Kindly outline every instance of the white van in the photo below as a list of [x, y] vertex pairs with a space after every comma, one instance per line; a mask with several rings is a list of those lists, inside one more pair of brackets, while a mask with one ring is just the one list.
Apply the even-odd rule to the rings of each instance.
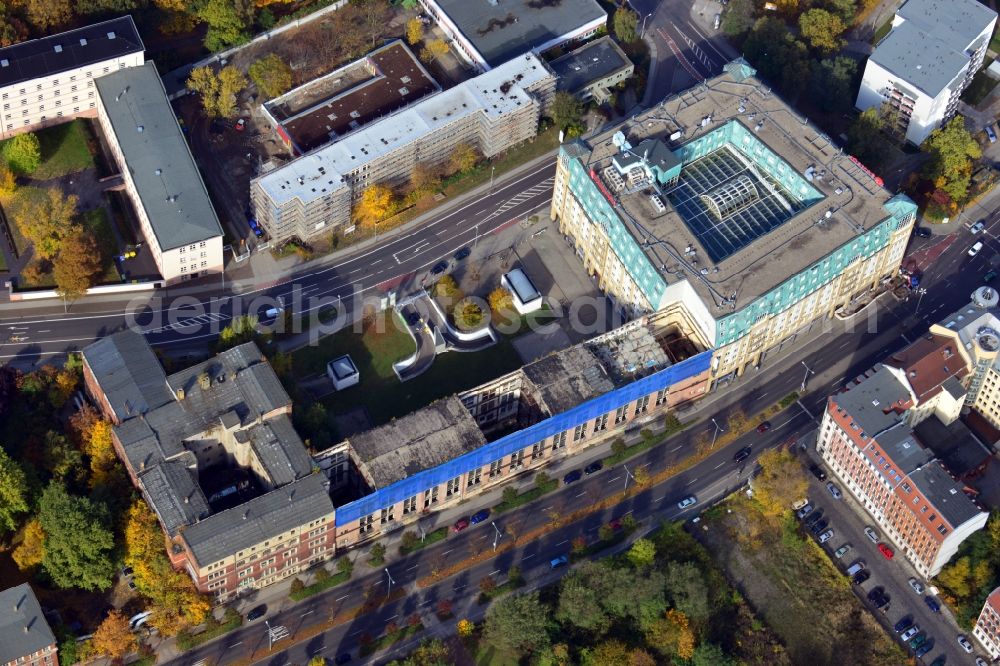
[[718, 30], [720, 28], [721, 22], [721, 14], [716, 14], [714, 18], [714, 29]]

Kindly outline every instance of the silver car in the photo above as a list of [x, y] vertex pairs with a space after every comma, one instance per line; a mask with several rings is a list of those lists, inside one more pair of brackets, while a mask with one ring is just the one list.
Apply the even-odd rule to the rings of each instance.
[[924, 591], [924, 588], [922, 584], [914, 578], [910, 577], [908, 581], [909, 586], [919, 595], [922, 595]]
[[825, 543], [831, 539], [834, 535], [834, 531], [831, 529], [826, 530], [826, 531], [819, 535], [819, 543]]

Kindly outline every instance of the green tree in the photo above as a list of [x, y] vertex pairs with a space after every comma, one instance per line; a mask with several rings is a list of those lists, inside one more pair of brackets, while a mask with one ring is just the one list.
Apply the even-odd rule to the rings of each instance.
[[845, 31], [847, 27], [839, 16], [823, 9], [815, 8], [803, 13], [799, 19], [800, 30], [802, 35], [814, 49], [825, 55], [841, 48], [845, 43], [841, 36]]
[[105, 590], [111, 586], [114, 574], [113, 552], [114, 539], [107, 510], [103, 504], [93, 502], [87, 498], [71, 496], [60, 484], [52, 483], [43, 492], [39, 506], [39, 520], [46, 536], [44, 548], [43, 566], [55, 585], [61, 588], [77, 587], [88, 591]]
[[84, 470], [82, 454], [69, 439], [60, 433], [50, 430], [45, 433], [44, 440], [44, 450], [43, 463], [46, 470], [56, 479], [60, 481], [75, 481], [80, 479], [83, 475]]
[[853, 106], [855, 86], [854, 82], [857, 72], [857, 61], [848, 56], [837, 56], [813, 62], [812, 67], [811, 91], [815, 99], [821, 103], [824, 108], [846, 112]]
[[50, 260], [58, 254], [65, 238], [79, 227], [74, 224], [77, 213], [77, 195], [64, 196], [58, 188], [50, 188], [40, 196], [18, 198], [12, 208], [12, 215], [15, 224], [22, 235], [33, 244], [35, 256], [43, 260]]
[[56, 291], [64, 301], [73, 301], [86, 294], [86, 290], [96, 285], [102, 269], [102, 257], [93, 235], [81, 227], [75, 226], [61, 243], [59, 251], [53, 260], [53, 275], [56, 285]]
[[424, 37], [424, 27], [422, 21], [418, 18], [414, 17], [406, 23], [406, 41], [412, 46], [420, 42]]
[[206, 0], [196, 12], [198, 17], [208, 25], [208, 30], [205, 37], [205, 47], [214, 52], [248, 41], [250, 37], [250, 27], [253, 21], [253, 0]]
[[971, 562], [969, 557], [962, 557], [945, 566], [937, 576], [936, 579], [938, 583], [960, 599], [966, 599], [970, 595]]
[[887, 138], [883, 133], [884, 121], [877, 108], [870, 108], [860, 113], [856, 119], [848, 129], [847, 151], [875, 172], [880, 170], [890, 146]]
[[2, 154], [8, 165], [16, 174], [29, 175], [37, 169], [41, 161], [40, 141], [34, 132], [29, 132], [14, 136], [3, 145]]
[[448, 157], [448, 165], [450, 173], [454, 174], [459, 173], [466, 173], [472, 170], [481, 159], [480, 153], [470, 144], [466, 142], [461, 142], [453, 148]]
[[713, 643], [703, 642], [695, 648], [691, 660], [691, 666], [736, 666], [739, 662], [726, 654], [721, 647]]
[[667, 595], [674, 607], [696, 622], [706, 619], [711, 613], [708, 598], [708, 592], [703, 575], [696, 564], [689, 562], [672, 562], [667, 565], [666, 580]]
[[635, 541], [627, 552], [627, 558], [633, 566], [640, 569], [648, 567], [654, 563], [656, 555], [656, 548], [653, 542], [647, 539], [641, 538]]
[[614, 11], [613, 20], [614, 32], [620, 41], [627, 43], [634, 42], [637, 38], [638, 17], [636, 13], [624, 7], [619, 7]]
[[750, 31], [753, 27], [756, 20], [756, 7], [753, 0], [731, 0], [724, 14], [721, 26], [722, 30], [730, 37], [739, 37]]
[[607, 632], [611, 624], [611, 618], [602, 606], [600, 589], [595, 589], [591, 584], [591, 580], [581, 568], [565, 576], [559, 586], [559, 598], [554, 617], [563, 625], [568, 625], [583, 630], [593, 636], [601, 636]]
[[797, 96], [809, 81], [809, 65], [808, 52], [805, 44], [797, 40], [782, 20], [772, 16], [766, 16], [757, 20], [743, 47], [745, 57], [758, 71], [762, 77], [768, 80], [792, 97]]
[[966, 198], [971, 180], [973, 161], [982, 157], [982, 152], [978, 143], [965, 127], [963, 117], [957, 116], [931, 134], [920, 148], [931, 156], [924, 171], [927, 178], [938, 188], [944, 191], [956, 202], [962, 202]]
[[17, 529], [21, 515], [29, 511], [30, 490], [25, 472], [19, 463], [10, 457], [4, 449], [0, 448], [0, 535], [4, 532], [11, 532]]
[[0, 5], [0, 47], [6, 47], [26, 40], [29, 34], [27, 25], [10, 11]]
[[843, 23], [848, 26], [852, 24], [858, 16], [858, 10], [855, 0], [826, 0], [823, 4], [825, 9], [838, 16]]
[[453, 313], [455, 323], [458, 327], [464, 330], [471, 330], [478, 327], [483, 323], [484, 315], [482, 308], [476, 301], [471, 298], [466, 298], [456, 304]]
[[373, 566], [381, 566], [384, 562], [386, 548], [384, 544], [380, 542], [377, 542], [372, 545], [369, 551], [369, 563]]
[[573, 128], [578, 134], [582, 129], [583, 105], [574, 95], [564, 91], [558, 91], [554, 97], [549, 112], [554, 124], [560, 129], [567, 130]]
[[126, 13], [136, 9], [138, 5], [136, 0], [75, 0], [75, 10], [78, 15], [84, 15], [100, 13]]
[[551, 626], [548, 609], [540, 602], [538, 591], [525, 594], [516, 594], [502, 598], [493, 604], [487, 612], [483, 632], [483, 637], [485, 641], [500, 650], [516, 656], [524, 656], [544, 648], [550, 643], [549, 630]]
[[534, 483], [537, 488], [543, 488], [550, 483], [550, 475], [543, 471], [539, 471], [534, 478]]
[[289, 65], [277, 54], [271, 53], [251, 64], [248, 70], [249, 77], [256, 85], [258, 89], [264, 97], [269, 99], [277, 97], [291, 89], [293, 82], [293, 73]]

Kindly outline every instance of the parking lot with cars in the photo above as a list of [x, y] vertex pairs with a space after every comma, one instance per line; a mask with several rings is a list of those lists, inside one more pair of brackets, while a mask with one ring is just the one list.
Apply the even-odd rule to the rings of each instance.
[[846, 576], [850, 576], [852, 585], [865, 606], [918, 662], [929, 666], [978, 664], [975, 657], [986, 654], [956, 623], [946, 607], [936, 598], [930, 585], [921, 579], [904, 557], [896, 555], [894, 547], [883, 540], [880, 531], [853, 497], [841, 489], [837, 481], [828, 479], [822, 466], [813, 463], [810, 468], [809, 504], [796, 512], [804, 530], [816, 538]]

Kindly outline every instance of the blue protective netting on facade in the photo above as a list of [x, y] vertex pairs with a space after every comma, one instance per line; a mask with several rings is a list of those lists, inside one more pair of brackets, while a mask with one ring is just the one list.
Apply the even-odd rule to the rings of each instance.
[[438, 466], [420, 472], [336, 509], [336, 525], [339, 527], [374, 513], [457, 477], [565, 431], [596, 417], [611, 412], [640, 398], [705, 372], [710, 365], [713, 350], [708, 350], [674, 365], [581, 404], [565, 412], [508, 435]]

